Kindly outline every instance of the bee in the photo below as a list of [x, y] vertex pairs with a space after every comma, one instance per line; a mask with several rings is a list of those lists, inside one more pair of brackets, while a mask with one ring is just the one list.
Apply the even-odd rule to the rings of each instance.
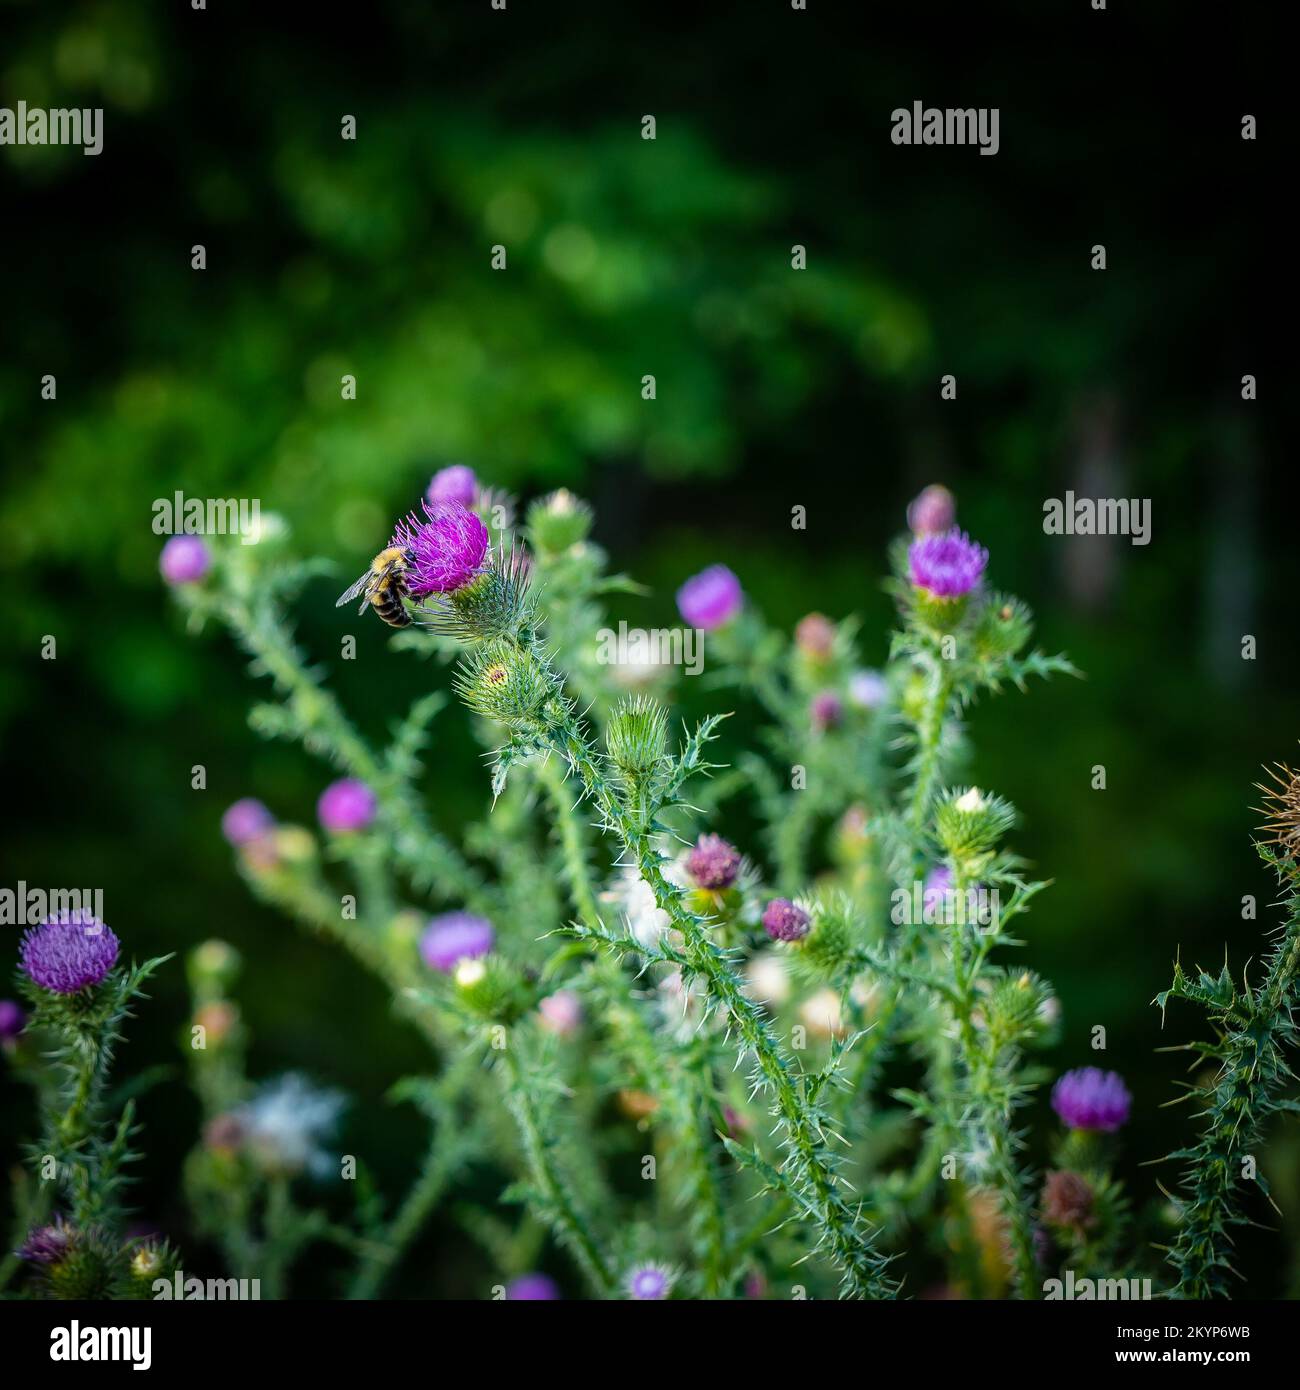
[[337, 600], [336, 607], [340, 607], [361, 596], [362, 600], [359, 612], [363, 612], [367, 604], [371, 605], [379, 618], [390, 626], [401, 628], [411, 625], [412, 620], [403, 602], [409, 595], [405, 574], [413, 559], [411, 550], [399, 545], [382, 550], [373, 560], [368, 570]]

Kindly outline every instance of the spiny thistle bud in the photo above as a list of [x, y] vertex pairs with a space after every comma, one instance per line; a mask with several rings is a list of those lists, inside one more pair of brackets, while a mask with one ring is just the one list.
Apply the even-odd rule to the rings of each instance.
[[589, 505], [564, 488], [534, 502], [528, 510], [527, 521], [528, 531], [533, 543], [539, 551], [552, 555], [559, 554], [586, 539], [592, 525], [593, 515]]
[[46, 922], [28, 931], [21, 941], [21, 968], [35, 984], [55, 994], [72, 995], [98, 985], [115, 965], [121, 944], [111, 929], [92, 916], [84, 918], [75, 913]]
[[[313, 861], [317, 854], [317, 843], [314, 836], [304, 827], [293, 825], [280, 825], [270, 834], [269, 841], [273, 864], [304, 865]], [[263, 843], [259, 841], [245, 847], [246, 852]]]
[[981, 611], [972, 636], [972, 647], [977, 660], [990, 664], [999, 662], [1017, 654], [1030, 639], [1033, 629], [1033, 615], [1027, 606], [1018, 600], [995, 595]]
[[849, 900], [837, 898], [834, 902], [818, 902], [812, 905], [807, 933], [797, 944], [796, 959], [801, 970], [813, 979], [831, 980], [850, 962], [857, 940], [853, 911]]
[[1068, 1231], [1082, 1232], [1096, 1225], [1094, 1190], [1085, 1178], [1073, 1171], [1052, 1171], [1047, 1173], [1040, 1200], [1043, 1219], [1048, 1224]]
[[529, 987], [519, 970], [510, 962], [499, 956], [488, 956], [462, 960], [455, 968], [453, 979], [458, 998], [472, 1012], [487, 1022], [514, 1023], [531, 1005]]
[[115, 1291], [118, 1262], [99, 1231], [94, 1229], [78, 1230], [57, 1221], [54, 1225], [33, 1231], [18, 1254], [32, 1264], [38, 1276], [35, 1289], [39, 1296], [62, 1301], [104, 1300]]
[[1015, 812], [1010, 803], [994, 795], [987, 795], [976, 788], [950, 791], [940, 799], [935, 812], [935, 832], [948, 857], [957, 861], [967, 862], [987, 853], [1015, 822]]
[[237, 977], [241, 966], [241, 957], [234, 947], [219, 939], [211, 939], [202, 943], [189, 953], [187, 960], [188, 971], [193, 987], [220, 992], [229, 987]]
[[1042, 1011], [1045, 1000], [1051, 996], [1045, 983], [1031, 971], [1020, 971], [995, 980], [985, 1008], [988, 1029], [995, 1048], [1027, 1041], [1041, 1032], [1044, 1026]]
[[1264, 793], [1265, 803], [1257, 812], [1269, 818], [1260, 828], [1269, 835], [1265, 843], [1275, 845], [1281, 855], [1295, 863], [1300, 862], [1300, 775], [1281, 763], [1263, 769], [1275, 785], [1256, 784], [1257, 789]]
[[500, 547], [477, 574], [462, 586], [446, 594], [437, 606], [427, 611], [426, 625], [432, 630], [470, 641], [498, 638], [515, 638], [526, 625], [530, 609], [529, 580], [532, 559], [524, 549]]
[[609, 720], [606, 732], [606, 745], [611, 760], [627, 777], [636, 778], [655, 771], [666, 754], [668, 717], [664, 708], [656, 701], [646, 695], [635, 695], [623, 699]]
[[529, 649], [505, 640], [497, 640], [473, 649], [462, 659], [454, 680], [456, 692], [469, 708], [482, 716], [507, 725], [512, 725], [531, 720], [553, 692], [553, 684], [545, 668]]

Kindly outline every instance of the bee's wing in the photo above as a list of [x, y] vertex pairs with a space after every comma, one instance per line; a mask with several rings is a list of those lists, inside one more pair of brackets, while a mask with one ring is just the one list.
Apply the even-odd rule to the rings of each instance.
[[374, 577], [369, 569], [352, 585], [347, 589], [336, 602], [336, 607], [340, 607], [352, 601], [368, 589]]

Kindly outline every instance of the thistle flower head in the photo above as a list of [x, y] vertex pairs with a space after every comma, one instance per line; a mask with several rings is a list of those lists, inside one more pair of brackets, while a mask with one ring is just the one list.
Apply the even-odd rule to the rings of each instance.
[[688, 856], [686, 863], [687, 872], [699, 887], [711, 890], [727, 889], [734, 885], [742, 867], [742, 856], [734, 846], [717, 834], [701, 834]]
[[677, 600], [679, 611], [684, 621], [692, 627], [710, 632], [725, 625], [740, 611], [743, 603], [743, 591], [735, 574], [726, 565], [714, 564], [689, 579], [678, 589]]
[[832, 654], [836, 633], [835, 624], [821, 612], [813, 612], [806, 615], [797, 624], [795, 630], [795, 645], [803, 655], [815, 661], [823, 661]]
[[168, 540], [160, 553], [159, 566], [160, 572], [167, 583], [174, 586], [200, 582], [211, 568], [212, 558], [210, 550], [205, 540], [198, 535], [176, 535]]
[[853, 673], [849, 680], [848, 693], [850, 702], [859, 708], [867, 710], [875, 709], [884, 702], [888, 691], [887, 682], [881, 673], [871, 670], [861, 670]]
[[843, 704], [839, 696], [831, 691], [823, 691], [815, 695], [810, 704], [810, 721], [813, 729], [818, 732], [824, 732], [839, 725], [843, 716]]
[[378, 803], [375, 793], [365, 782], [355, 778], [344, 778], [336, 781], [326, 788], [318, 800], [317, 809], [318, 818], [323, 828], [331, 833], [346, 833], [364, 830], [370, 826], [375, 817]]
[[497, 638], [467, 652], [457, 670], [454, 681], [457, 694], [474, 712], [507, 725], [530, 719], [553, 691], [552, 682], [545, 668], [531, 651], [513, 642]]
[[70, 996], [100, 983], [116, 963], [121, 944], [113, 932], [96, 918], [74, 913], [31, 928], [23, 937], [21, 945], [21, 967], [34, 983], [54, 993]]
[[538, 1005], [539, 1019], [543, 1026], [561, 1037], [568, 1037], [577, 1032], [583, 1021], [584, 1013], [581, 998], [572, 990], [560, 990], [541, 999]]
[[674, 1274], [661, 1264], [647, 1263], [634, 1266], [628, 1273], [625, 1280], [625, 1286], [629, 1298], [636, 1301], [660, 1301], [666, 1299], [671, 1291], [674, 1281]]
[[930, 484], [909, 505], [907, 511], [908, 526], [916, 536], [924, 536], [946, 532], [954, 526], [956, 517], [955, 498], [947, 488], [940, 484]]
[[1060, 1077], [1053, 1088], [1051, 1103], [1054, 1110], [1063, 1122], [1072, 1129], [1113, 1133], [1126, 1123], [1130, 1114], [1131, 1096], [1120, 1075], [1094, 1067], [1085, 1067], [1068, 1072]]
[[52, 1265], [63, 1259], [73, 1248], [75, 1241], [75, 1231], [65, 1223], [61, 1217], [56, 1217], [52, 1224], [32, 1229], [17, 1252], [19, 1258], [40, 1265]]
[[1300, 776], [1283, 763], [1264, 769], [1274, 785], [1256, 784], [1258, 790], [1264, 792], [1265, 804], [1258, 811], [1269, 818], [1260, 828], [1269, 833], [1266, 843], [1275, 844], [1283, 855], [1294, 860], [1300, 860]]
[[455, 464], [442, 469], [435, 473], [426, 491], [427, 502], [432, 505], [443, 503], [456, 503], [467, 508], [473, 506], [478, 490], [477, 479], [472, 469], [465, 465]]
[[1077, 1231], [1084, 1231], [1095, 1224], [1094, 1204], [1095, 1196], [1092, 1186], [1081, 1175], [1068, 1170], [1047, 1172], [1041, 1198], [1042, 1218], [1051, 1225]]
[[26, 1014], [17, 1002], [7, 999], [0, 999], [0, 1042], [8, 1042], [20, 1036], [26, 1023]]
[[223, 835], [230, 845], [238, 847], [257, 839], [273, 827], [274, 819], [267, 807], [260, 801], [253, 798], [243, 798], [232, 804], [223, 815], [221, 825]]
[[964, 532], [955, 528], [939, 534], [926, 535], [914, 541], [907, 552], [912, 583], [937, 598], [950, 599], [965, 596], [979, 583], [988, 561], [988, 551], [970, 539]]
[[432, 504], [427, 500], [422, 504], [426, 519], [422, 522], [413, 512], [395, 528], [390, 545], [403, 547], [411, 553], [412, 559], [406, 574], [407, 586], [412, 596], [418, 598], [434, 593], [447, 594], [463, 589], [482, 572], [489, 548], [489, 533], [481, 518], [458, 501], [439, 501]]
[[420, 953], [427, 966], [444, 974], [450, 974], [460, 961], [485, 956], [491, 951], [495, 938], [494, 930], [488, 919], [466, 912], [451, 912], [432, 917], [420, 941]]
[[293, 1177], [305, 1171], [318, 1178], [329, 1174], [332, 1157], [321, 1145], [336, 1127], [346, 1100], [341, 1093], [316, 1087], [302, 1076], [291, 1072], [264, 1085], [252, 1100], [235, 1112], [243, 1145], [261, 1169], [270, 1174]]
[[519, 1276], [506, 1286], [505, 1295], [507, 1301], [557, 1301], [562, 1297], [557, 1284], [545, 1274], [533, 1272]]
[[762, 923], [769, 937], [774, 940], [793, 942], [803, 939], [808, 933], [810, 926], [810, 914], [789, 899], [777, 898], [767, 904], [762, 915]]

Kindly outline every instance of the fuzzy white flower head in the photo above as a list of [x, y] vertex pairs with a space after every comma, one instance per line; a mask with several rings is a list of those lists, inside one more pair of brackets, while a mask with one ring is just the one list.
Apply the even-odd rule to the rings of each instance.
[[652, 889], [642, 879], [634, 867], [624, 866], [616, 883], [604, 896], [615, 903], [626, 921], [628, 931], [643, 948], [652, 950], [656, 948], [662, 935], [670, 926], [670, 918], [656, 903]]
[[785, 1003], [792, 991], [786, 965], [774, 953], [764, 953], [753, 958], [746, 971], [749, 992], [754, 999], [776, 1006]]
[[830, 1037], [843, 1033], [844, 1027], [840, 997], [835, 989], [825, 988], [810, 996], [800, 1007], [799, 1016], [810, 1032], [823, 1037]]
[[342, 1093], [316, 1088], [299, 1074], [290, 1073], [264, 1085], [255, 1097], [236, 1113], [245, 1134], [247, 1149], [266, 1172], [290, 1176], [306, 1171], [316, 1177], [327, 1176], [332, 1169], [332, 1157], [321, 1145], [321, 1141], [333, 1133], [346, 1100]]
[[985, 808], [986, 802], [983, 793], [977, 787], [972, 787], [954, 802], [955, 807], [962, 812], [979, 812]]

